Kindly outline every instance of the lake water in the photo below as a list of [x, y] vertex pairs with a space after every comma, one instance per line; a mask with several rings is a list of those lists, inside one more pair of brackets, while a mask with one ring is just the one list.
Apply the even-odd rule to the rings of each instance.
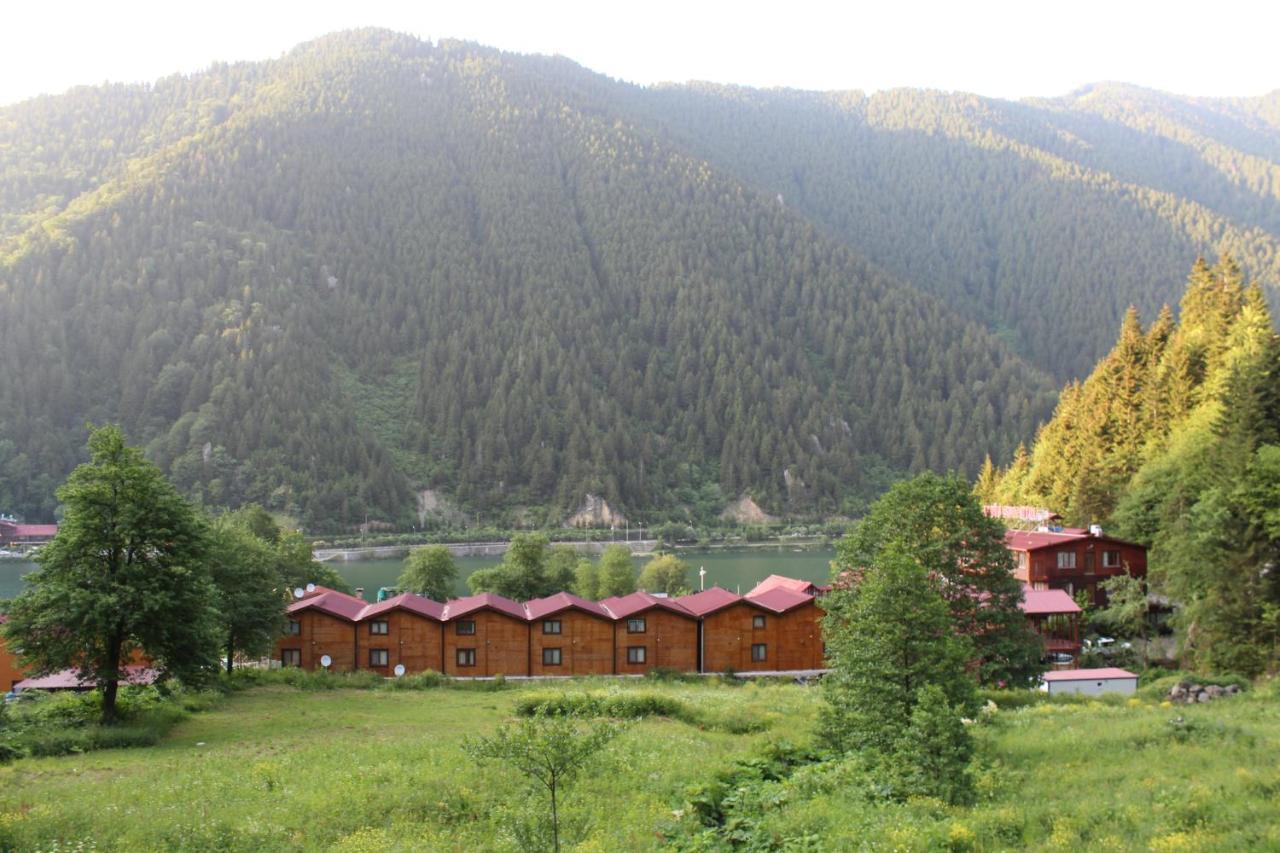
[[[829, 564], [834, 555], [833, 549], [807, 549], [799, 551], [784, 546], [734, 550], [682, 551], [677, 554], [691, 566], [690, 581], [696, 590], [698, 583], [698, 568], [706, 568], [706, 587], [718, 585], [730, 590], [745, 592], [770, 574], [780, 574], [805, 580], [824, 582], [829, 579]], [[379, 587], [395, 585], [405, 563], [402, 558], [330, 563], [353, 587], [364, 587], [366, 599], [373, 600]], [[0, 598], [12, 598], [22, 590], [22, 576], [36, 567], [32, 562], [0, 559]], [[475, 570], [497, 565], [498, 559], [490, 557], [457, 557], [460, 573], [456, 594], [469, 594], [464, 579]], [[637, 571], [644, 566], [647, 558], [636, 558]]]

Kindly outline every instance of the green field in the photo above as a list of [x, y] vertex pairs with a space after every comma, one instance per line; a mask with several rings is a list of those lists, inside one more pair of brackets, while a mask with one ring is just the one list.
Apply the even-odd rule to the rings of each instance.
[[[519, 777], [498, 767], [474, 767], [459, 748], [464, 734], [490, 732], [531, 688], [304, 691], [277, 684], [236, 693], [176, 725], [158, 746], [19, 760], [0, 771], [0, 848], [20, 850], [514, 850], [509, 828], [535, 806]], [[980, 745], [979, 802], [970, 809], [925, 801], [883, 802], [851, 767], [802, 768], [787, 778], [755, 787], [749, 849], [1101, 849], [1203, 850], [1280, 847], [1280, 702], [1269, 687], [1193, 708], [1167, 707], [1155, 700], [1044, 704], [1002, 709], [975, 726]], [[778, 740], [807, 741], [821, 701], [820, 690], [789, 685], [601, 681], [558, 686], [554, 690], [647, 691], [674, 697], [690, 710], [694, 723], [654, 717], [634, 724], [571, 792], [566, 819], [579, 850], [657, 849], [695, 829], [688, 793]]]

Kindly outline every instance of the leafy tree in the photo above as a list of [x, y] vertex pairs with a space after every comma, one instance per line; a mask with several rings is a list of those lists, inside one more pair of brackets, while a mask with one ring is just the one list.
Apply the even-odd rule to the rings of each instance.
[[623, 730], [620, 724], [608, 720], [586, 725], [573, 717], [551, 715], [541, 711], [531, 717], [500, 725], [492, 736], [468, 737], [462, 745], [467, 754], [477, 761], [493, 761], [505, 768], [513, 768], [544, 789], [549, 802], [548, 820], [551, 830], [552, 850], [560, 851], [560, 805], [565, 789], [570, 786], [589, 764]]
[[557, 546], [550, 549], [546, 572], [547, 578], [547, 587], [554, 592], [572, 590], [576, 583], [576, 568], [579, 561], [579, 555], [573, 548], [565, 546]]
[[601, 598], [626, 595], [636, 590], [636, 576], [634, 564], [629, 548], [620, 544], [611, 544], [603, 550], [600, 560], [601, 590]]
[[312, 548], [299, 531], [289, 531], [280, 533], [280, 538], [275, 544], [277, 567], [286, 589], [292, 590], [300, 587], [304, 588], [311, 583], [348, 593], [352, 591], [350, 586], [342, 576], [331, 566], [314, 560]]
[[224, 643], [227, 671], [231, 673], [237, 653], [250, 657], [261, 657], [271, 649], [283, 626], [287, 588], [279, 570], [278, 555], [272, 545], [258, 537], [251, 529], [241, 525], [239, 518], [224, 517], [212, 526], [208, 559], [210, 576], [217, 593], [218, 624]]
[[575, 567], [575, 578], [572, 590], [578, 595], [588, 600], [596, 601], [608, 596], [602, 594], [602, 588], [600, 570], [598, 564], [586, 558], [580, 558]]
[[1146, 587], [1143, 581], [1128, 574], [1121, 574], [1106, 579], [1101, 585], [1107, 596], [1107, 606], [1093, 615], [1093, 619], [1108, 631], [1123, 637], [1135, 639], [1143, 642], [1145, 659], [1145, 643], [1147, 632], [1148, 597]]
[[895, 485], [873, 505], [861, 523], [837, 544], [836, 571], [857, 570], [878, 564], [890, 548], [909, 556], [941, 583], [941, 592], [947, 604], [954, 629], [973, 641], [979, 679], [982, 683], [1025, 685], [1040, 674], [1041, 645], [1029, 628], [1021, 609], [1022, 585], [1013, 575], [1013, 558], [1005, 545], [1003, 527], [985, 514], [964, 478], [926, 473]]
[[896, 793], [903, 799], [910, 797], [932, 797], [957, 806], [973, 801], [973, 779], [970, 767], [974, 752], [974, 743], [962, 720], [963, 713], [960, 708], [950, 703], [944, 691], [937, 684], [928, 684], [918, 689], [910, 723], [899, 739], [889, 764], [890, 775], [895, 781]]
[[40, 568], [26, 576], [27, 586], [12, 604], [4, 631], [12, 648], [22, 648], [22, 660], [41, 674], [72, 667], [103, 692], [103, 722], [115, 721], [118, 684], [131, 653], [141, 652], [163, 671], [183, 679], [198, 679], [217, 666], [217, 592], [206, 568], [207, 532], [193, 509], [138, 449], [127, 446], [118, 426], [92, 428], [89, 439], [90, 462], [78, 466], [57, 493], [65, 512], [58, 534], [39, 554]]
[[436, 544], [413, 549], [410, 553], [404, 569], [397, 582], [401, 589], [419, 594], [443, 603], [452, 597], [458, 574], [457, 566], [452, 553], [447, 546]]
[[677, 595], [690, 590], [689, 577], [689, 564], [672, 554], [661, 554], [651, 559], [643, 568], [636, 584], [638, 588], [651, 592], [661, 592], [671, 595]]
[[939, 580], [895, 542], [878, 552], [874, 563], [867, 564], [860, 580], [851, 583], [848, 575], [824, 600], [823, 635], [831, 672], [823, 681], [825, 700], [820, 727], [827, 741], [840, 750], [870, 750], [882, 756], [891, 756], [910, 725], [921, 687], [933, 685], [940, 689], [948, 705], [968, 710], [974, 705], [975, 689], [965, 667], [973, 651], [972, 640], [954, 634], [948, 608], [938, 588]]

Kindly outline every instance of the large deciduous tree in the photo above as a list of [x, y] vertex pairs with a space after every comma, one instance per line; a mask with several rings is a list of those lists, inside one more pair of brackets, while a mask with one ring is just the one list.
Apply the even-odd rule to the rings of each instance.
[[206, 567], [208, 540], [205, 527], [193, 509], [138, 449], [127, 446], [122, 431], [113, 425], [92, 429], [89, 440], [90, 461], [77, 467], [56, 494], [66, 511], [57, 536], [40, 552], [38, 569], [27, 576], [25, 590], [12, 604], [5, 632], [12, 646], [20, 647], [23, 661], [42, 674], [72, 667], [102, 690], [104, 722], [115, 721], [118, 687], [131, 654], [138, 650], [164, 672], [186, 679], [202, 676], [217, 668], [217, 593]]
[[269, 542], [263, 540], [251, 529], [240, 524], [234, 518], [224, 517], [214, 524], [210, 538], [209, 571], [217, 592], [218, 620], [225, 656], [226, 671], [231, 673], [237, 653], [250, 657], [262, 656], [269, 651], [283, 626], [287, 589], [279, 565], [279, 555]]
[[836, 570], [856, 573], [881, 564], [887, 551], [894, 549], [915, 561], [937, 582], [955, 631], [972, 639], [979, 681], [989, 684], [1026, 685], [1041, 672], [1042, 649], [1021, 611], [1022, 585], [1013, 575], [1014, 561], [1005, 545], [1003, 527], [984, 513], [969, 484], [960, 476], [926, 473], [896, 485], [874, 504], [866, 518], [837, 545]]
[[435, 544], [413, 549], [397, 584], [402, 590], [416, 593], [442, 603], [453, 596], [458, 573], [457, 566], [452, 553], [446, 545]]

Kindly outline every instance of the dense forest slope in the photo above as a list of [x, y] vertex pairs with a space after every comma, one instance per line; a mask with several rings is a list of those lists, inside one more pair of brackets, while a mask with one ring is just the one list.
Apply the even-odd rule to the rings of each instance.
[[[1204, 104], [1123, 89], [1058, 101], [1015, 104], [927, 92], [830, 95], [691, 87], [632, 88], [560, 59], [515, 56], [471, 45], [365, 31], [325, 37], [272, 62], [237, 64], [145, 85], [85, 88], [0, 109], [0, 510], [47, 517], [55, 485], [80, 457], [85, 421], [119, 420], [185, 490], [214, 506], [255, 500], [324, 524], [410, 517], [414, 489], [433, 488], [482, 513], [528, 506], [556, 520], [593, 492], [627, 513], [712, 515], [745, 491], [771, 512], [849, 512], [900, 472], [927, 468], [975, 471], [985, 452], [1004, 460], [1050, 411], [1052, 381], [1085, 369], [1130, 301], [1146, 308], [1170, 298], [1169, 277], [1202, 251], [1231, 248], [1247, 271], [1275, 282], [1277, 104], [1268, 100]], [[1168, 172], [1151, 152], [1169, 147]]]

